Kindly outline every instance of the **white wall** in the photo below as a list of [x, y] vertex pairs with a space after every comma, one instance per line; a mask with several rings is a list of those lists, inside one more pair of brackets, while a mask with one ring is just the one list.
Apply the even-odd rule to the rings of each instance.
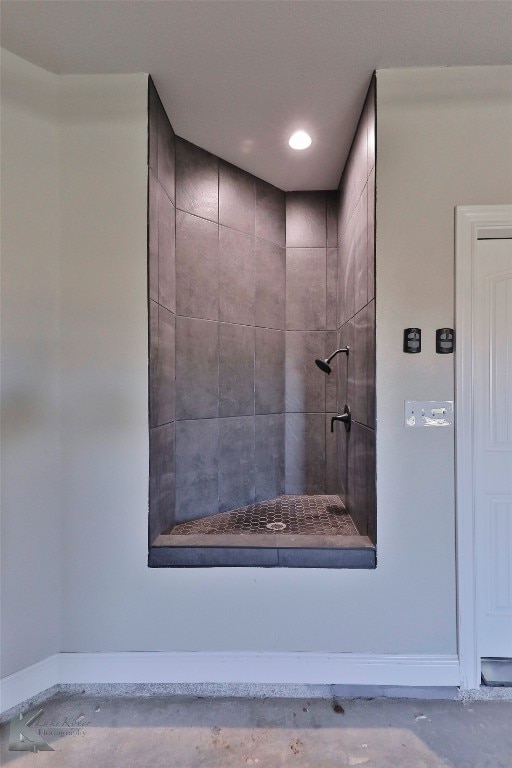
[[[146, 209], [146, 97], [144, 76], [65, 77], [62, 100], [67, 106], [61, 133], [62, 250], [61, 275], [63, 354], [62, 362], [63, 610], [61, 651], [175, 650], [296, 650], [450, 654], [456, 651], [453, 474], [453, 433], [407, 432], [402, 427], [403, 398], [451, 398], [453, 358], [436, 356], [430, 350], [435, 327], [451, 323], [453, 315], [453, 208], [455, 204], [503, 202], [512, 197], [509, 146], [510, 109], [500, 95], [506, 75], [502, 70], [445, 70], [379, 72], [377, 256], [379, 564], [376, 571], [341, 571], [285, 569], [150, 569], [146, 568], [148, 455], [147, 422]], [[415, 358], [401, 353], [401, 330], [414, 322], [425, 329], [425, 352]], [[432, 276], [438, 266], [443, 277]]]
[[[377, 220], [377, 341], [378, 422], [377, 445], [379, 560], [384, 572], [393, 569], [393, 584], [388, 584], [394, 603], [400, 593], [402, 602], [398, 624], [406, 632], [406, 615], [413, 626], [411, 634], [426, 633], [424, 643], [455, 647], [455, 605], [454, 430], [416, 430], [403, 428], [404, 399], [454, 399], [454, 356], [435, 354], [435, 328], [454, 325], [454, 206], [463, 205], [512, 202], [512, 68], [447, 68], [379, 71], [378, 75]], [[422, 328], [422, 354], [408, 356], [401, 351], [403, 329], [414, 325]]]
[[[435, 357], [429, 349], [435, 327], [451, 323], [453, 315], [453, 208], [456, 203], [505, 201], [510, 195], [510, 168], [504, 158], [509, 140], [509, 114], [494, 82], [507, 76], [491, 70], [440, 70], [432, 73], [382, 72], [379, 77], [378, 332], [379, 498], [379, 564], [376, 571], [269, 570], [148, 570], [145, 565], [147, 464], [146, 411], [145, 204], [145, 132], [142, 91], [137, 123], [97, 117], [94, 102], [86, 126], [77, 125], [68, 137], [70, 185], [83, 184], [82, 201], [88, 217], [73, 231], [63, 276], [63, 294], [80, 296], [79, 325], [74, 320], [75, 310], [66, 313], [62, 325], [76, 328], [73, 389], [81, 390], [77, 401], [87, 404], [88, 417], [70, 425], [63, 439], [67, 458], [66, 553], [63, 650], [309, 650], [414, 653], [450, 653], [456, 651], [453, 474], [453, 433], [406, 432], [401, 425], [404, 397], [452, 397], [452, 357]], [[413, 322], [424, 326], [426, 351], [415, 359], [401, 353], [401, 329]], [[109, 300], [102, 331], [97, 322], [98, 291]], [[124, 201], [104, 218], [104, 193], [117, 199], [122, 189]], [[85, 159], [81, 147], [90, 140], [95, 152]], [[119, 172], [103, 163], [111, 152]], [[443, 278], [433, 277], [432, 266], [439, 265]], [[91, 170], [84, 179], [82, 165], [85, 161]], [[476, 156], [474, 169], [468, 170], [472, 154]], [[424, 267], [425, 283], [418, 279]]]
[[59, 239], [58, 216], [58, 137], [55, 113], [57, 78], [9, 53], [1, 51], [1, 225], [2, 245], [1, 334], [2, 357], [1, 486], [1, 675], [6, 674], [58, 651], [60, 646], [60, 577], [59, 390], [59, 312], [58, 299]]

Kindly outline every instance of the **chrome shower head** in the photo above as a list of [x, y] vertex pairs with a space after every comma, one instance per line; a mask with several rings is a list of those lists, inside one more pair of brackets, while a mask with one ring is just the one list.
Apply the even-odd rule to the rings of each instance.
[[316, 359], [315, 363], [320, 370], [329, 375], [332, 371], [330, 364], [331, 361], [337, 354], [342, 353], [349, 354], [349, 348], [348, 346], [338, 349], [327, 358], [323, 360], [321, 359]]

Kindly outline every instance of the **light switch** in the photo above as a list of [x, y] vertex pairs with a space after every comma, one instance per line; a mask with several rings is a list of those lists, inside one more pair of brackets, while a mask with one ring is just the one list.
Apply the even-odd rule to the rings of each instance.
[[405, 401], [404, 408], [404, 427], [449, 427], [454, 425], [454, 405], [453, 401]]

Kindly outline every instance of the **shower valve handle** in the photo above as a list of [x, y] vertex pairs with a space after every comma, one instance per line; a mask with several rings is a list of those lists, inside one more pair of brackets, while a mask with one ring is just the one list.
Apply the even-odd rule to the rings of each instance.
[[338, 415], [331, 417], [331, 433], [335, 432], [334, 431], [334, 422], [338, 421], [344, 423], [345, 428], [346, 432], [350, 432], [351, 426], [351, 413], [349, 405], [345, 405], [343, 414]]

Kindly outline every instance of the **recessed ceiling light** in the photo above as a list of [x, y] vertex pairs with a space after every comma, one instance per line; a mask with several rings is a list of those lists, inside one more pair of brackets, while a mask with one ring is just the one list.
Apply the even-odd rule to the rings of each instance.
[[309, 134], [302, 130], [299, 130], [290, 137], [289, 142], [290, 147], [296, 150], [302, 150], [307, 148], [312, 144], [312, 140]]

